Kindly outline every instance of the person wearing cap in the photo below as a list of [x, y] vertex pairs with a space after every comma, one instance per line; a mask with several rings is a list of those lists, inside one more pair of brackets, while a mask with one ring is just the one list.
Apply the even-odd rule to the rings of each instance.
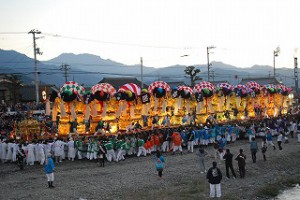
[[214, 197], [220, 198], [221, 196], [221, 185], [222, 175], [221, 171], [217, 166], [217, 162], [214, 161], [212, 164], [213, 165], [208, 171], [206, 177], [207, 178], [209, 183], [210, 183], [210, 198], [216, 198]]
[[47, 156], [47, 157], [45, 165], [45, 172], [47, 177], [48, 185], [49, 188], [54, 188], [53, 184], [54, 178], [54, 171], [55, 167], [53, 159], [51, 158], [51, 154], [50, 152]]

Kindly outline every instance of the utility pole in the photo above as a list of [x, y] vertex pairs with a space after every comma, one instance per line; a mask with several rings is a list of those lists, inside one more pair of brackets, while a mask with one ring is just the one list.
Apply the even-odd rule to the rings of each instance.
[[141, 72], [141, 89], [143, 89], [143, 57], [140, 58]]
[[209, 60], [209, 57], [210, 51], [208, 50], [213, 49], [217, 47], [212, 46], [208, 46], [207, 49], [207, 79], [209, 83], [210, 79], [210, 68], [211, 64]]
[[212, 75], [212, 81], [214, 82], [215, 75], [215, 71], [213, 70], [211, 71]]
[[67, 81], [68, 78], [67, 71], [71, 68], [67, 68], [70, 66], [67, 64], [62, 64], [61, 69], [62, 70], [64, 70], [65, 84], [68, 80]]
[[280, 48], [278, 47], [277, 46], [276, 50], [273, 51], [273, 72], [274, 78], [276, 78], [276, 74], [275, 63], [275, 57], [277, 57], [278, 56], [280, 52]]
[[36, 99], [36, 103], [38, 106], [39, 102], [39, 89], [38, 78], [38, 74], [37, 61], [36, 54], [41, 54], [39, 55], [43, 54], [41, 53], [39, 48], [36, 48], [36, 39], [37, 39], [35, 35], [37, 34], [41, 34], [41, 31], [39, 31], [34, 29], [29, 32], [28, 33], [28, 34], [32, 34], [33, 35], [33, 39], [34, 55], [34, 62], [35, 78], [35, 85]]
[[297, 95], [298, 93], [298, 66], [297, 57], [294, 57], [294, 71], [295, 85], [295, 91]]

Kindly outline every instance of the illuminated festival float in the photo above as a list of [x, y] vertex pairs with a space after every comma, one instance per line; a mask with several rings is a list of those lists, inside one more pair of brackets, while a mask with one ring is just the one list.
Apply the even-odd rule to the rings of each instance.
[[[161, 127], [175, 127], [184, 125], [205, 123], [208, 118], [212, 117], [215, 122], [229, 122], [233, 120], [238, 120], [257, 119], [274, 117], [287, 114], [292, 101], [289, 95], [293, 90], [281, 84], [275, 85], [272, 84], [260, 85], [252, 80], [245, 85], [231, 85], [228, 83], [221, 83], [215, 86], [212, 83], [204, 81], [198, 83], [192, 88], [188, 86], [181, 85], [171, 88], [165, 81], [157, 81], [150, 84], [148, 88], [141, 89], [139, 86], [133, 83], [128, 83], [122, 86], [117, 91], [110, 83], [100, 83], [95, 85], [88, 91], [84, 89], [81, 85], [73, 81], [69, 81], [61, 87], [56, 97], [46, 100], [46, 114], [58, 131], [57, 136], [68, 136], [76, 124], [77, 131], [79, 135], [94, 135], [96, 131], [102, 134], [113, 134], [130, 130], [130, 133], [136, 123], [141, 124], [142, 128], [146, 130]], [[33, 120], [29, 119], [15, 126], [12, 135], [18, 135], [23, 134], [28, 139], [32, 138], [33, 133], [39, 136], [50, 134], [43, 125], [36, 123]], [[50, 102], [52, 103], [50, 110]]]

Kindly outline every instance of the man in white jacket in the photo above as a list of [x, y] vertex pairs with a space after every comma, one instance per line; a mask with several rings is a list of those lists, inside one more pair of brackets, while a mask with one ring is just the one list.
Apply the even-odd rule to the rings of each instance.
[[1, 156], [0, 154], [2, 163], [5, 163], [6, 161], [6, 156], [7, 148], [7, 144], [5, 139], [3, 139], [1, 146]]
[[40, 163], [40, 165], [43, 165], [45, 161], [45, 146], [42, 142], [41, 140], [40, 140], [36, 147], [39, 160], [38, 160]]
[[34, 148], [35, 150], [35, 145], [31, 143], [33, 142], [29, 141], [29, 144], [27, 146], [27, 153], [28, 151], [27, 156], [27, 165], [34, 165], [35, 159]]
[[70, 137], [68, 144], [67, 142], [68, 150], [68, 160], [70, 160], [74, 161], [75, 155], [75, 149], [74, 142], [72, 137]]
[[65, 145], [67, 144], [63, 142], [59, 139], [57, 139], [54, 144], [54, 151], [55, 161], [56, 163], [61, 162], [62, 162], [62, 158], [64, 151], [64, 145]]

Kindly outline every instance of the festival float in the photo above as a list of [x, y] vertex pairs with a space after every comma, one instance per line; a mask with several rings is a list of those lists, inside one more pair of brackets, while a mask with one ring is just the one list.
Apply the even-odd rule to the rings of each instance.
[[58, 131], [60, 135], [65, 136], [70, 133], [71, 124], [77, 119], [78, 125], [76, 130], [80, 133], [85, 133], [85, 125], [84, 108], [85, 106], [82, 100], [85, 90], [83, 87], [76, 82], [72, 81], [68, 81], [60, 88], [57, 99], [55, 99], [52, 111], [52, 120], [54, 123], [58, 123]]
[[[129, 83], [122, 86], [117, 92], [113, 86], [107, 83], [102, 83], [94, 85], [90, 91], [86, 91], [83, 87], [74, 81], [71, 81], [64, 84], [59, 90], [58, 94], [46, 100], [46, 116], [52, 114], [52, 122], [54, 127], [58, 127], [58, 134], [61, 136], [66, 136], [70, 133], [72, 124], [77, 119], [77, 132], [81, 135], [90, 135], [95, 133], [97, 125], [100, 123], [109, 127], [109, 131], [103, 132], [107, 134], [113, 134], [119, 131], [126, 131], [129, 126], [138, 121], [145, 129], [164, 126], [176, 126], [188, 124], [190, 118], [196, 116], [196, 123], [205, 123], [206, 119], [212, 114], [218, 122], [226, 122], [232, 120], [258, 119], [264, 117], [275, 117], [281, 114], [286, 114], [291, 104], [289, 96], [292, 90], [281, 84], [276, 85], [270, 84], [260, 86], [257, 82], [250, 81], [245, 85], [237, 85], [233, 86], [228, 83], [220, 83], [215, 87], [209, 82], [203, 81], [196, 84], [193, 89], [187, 86], [180, 85], [172, 88], [164, 81], [158, 81], [151, 83], [147, 89], [142, 89], [135, 84]], [[43, 137], [48, 134], [44, 124], [40, 124], [35, 120], [28, 117], [28, 119], [14, 125], [14, 129], [11, 133], [12, 138], [18, 136], [28, 140], [34, 137]], [[157, 122], [153, 127], [153, 119], [155, 118]], [[52, 102], [52, 109], [50, 109], [50, 102]]]
[[[170, 87], [166, 82], [162, 81], [157, 81], [152, 83], [151, 83], [148, 88], [148, 91], [151, 95], [151, 106], [150, 113], [149, 117], [159, 117], [159, 123], [160, 125], [163, 120], [163, 117], [167, 115], [167, 114], [172, 115], [168, 109], [168, 114], [167, 111], [167, 106], [169, 93], [171, 92], [171, 88]], [[149, 124], [149, 119], [148, 122]]]
[[254, 118], [256, 115], [255, 108], [257, 107], [259, 108], [261, 104], [260, 99], [261, 87], [257, 82], [253, 81], [250, 81], [246, 83], [247, 88], [251, 89], [249, 90], [250, 93], [247, 98], [246, 112], [245, 116], [247, 117]]
[[142, 108], [139, 98], [141, 95], [141, 88], [137, 85], [133, 83], [128, 83], [122, 86], [121, 86], [115, 96], [118, 103], [116, 114], [117, 121], [118, 125], [118, 130], [126, 130], [127, 127], [134, 121], [140, 121], [142, 118], [141, 112]]
[[171, 91], [171, 98], [168, 99], [168, 105], [170, 105], [168, 111], [168, 115], [171, 115], [172, 125], [180, 125], [184, 124], [188, 121], [186, 116], [189, 115], [193, 114], [195, 109], [195, 103], [193, 97], [193, 89], [188, 86], [180, 86], [176, 87], [173, 87]]
[[89, 132], [94, 133], [99, 122], [104, 124], [104, 121], [105, 123], [110, 125], [112, 130], [111, 131], [115, 132], [117, 129], [116, 116], [115, 111], [116, 113], [116, 106], [117, 102], [115, 98], [114, 97], [116, 93], [115, 89], [111, 84], [107, 83], [101, 83], [94, 85], [91, 89], [91, 97], [87, 96], [85, 99], [87, 109], [85, 113], [85, 119], [89, 121], [90, 125]]
[[197, 122], [202, 123], [204, 123], [206, 120], [209, 114], [211, 114], [215, 112], [212, 105], [212, 102], [215, 89], [214, 85], [212, 83], [204, 81], [201, 82], [196, 84], [193, 89], [197, 103], [196, 108]]

